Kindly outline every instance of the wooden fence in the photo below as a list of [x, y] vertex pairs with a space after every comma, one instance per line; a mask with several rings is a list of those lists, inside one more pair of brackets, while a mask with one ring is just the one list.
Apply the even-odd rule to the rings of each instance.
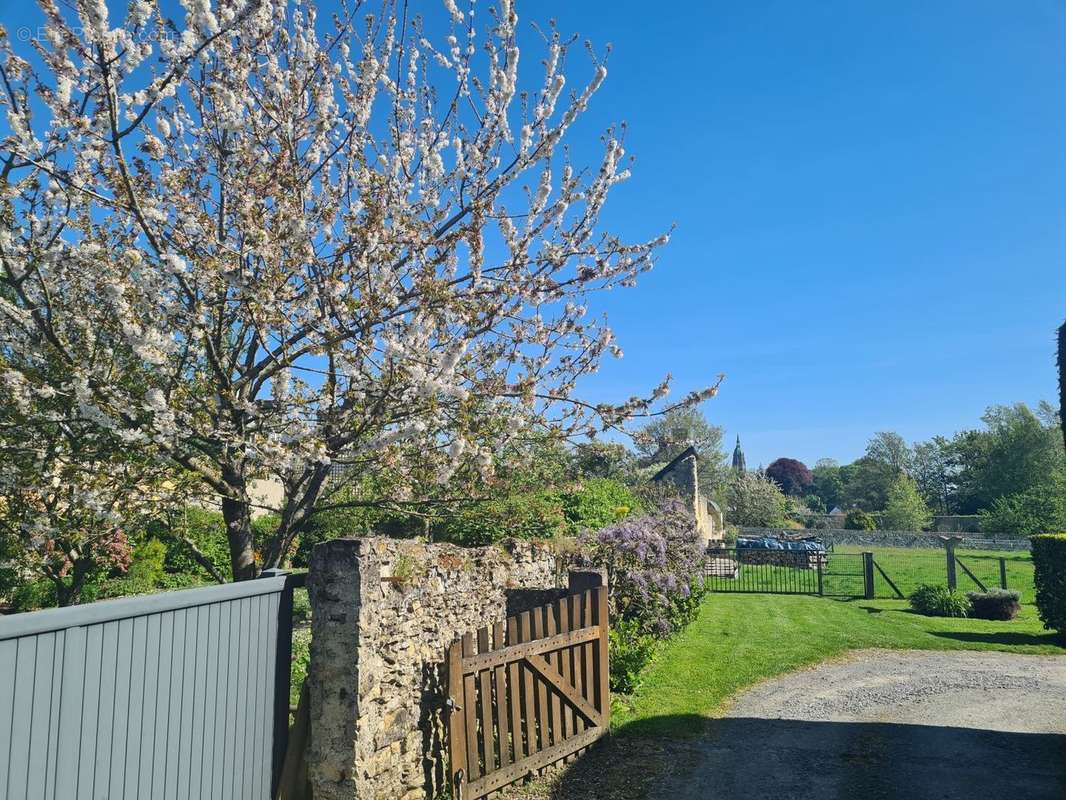
[[448, 648], [448, 744], [450, 780], [455, 800], [467, 800], [483, 796], [583, 750], [606, 732], [609, 726], [608, 637], [607, 588], [600, 585], [463, 636]]

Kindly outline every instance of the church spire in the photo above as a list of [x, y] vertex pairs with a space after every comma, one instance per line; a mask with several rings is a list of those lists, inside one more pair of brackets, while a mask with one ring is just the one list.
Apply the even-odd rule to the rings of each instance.
[[746, 472], [746, 461], [745, 456], [741, 447], [740, 438], [738, 434], [732, 458], [732, 466], [735, 471], [741, 473]]

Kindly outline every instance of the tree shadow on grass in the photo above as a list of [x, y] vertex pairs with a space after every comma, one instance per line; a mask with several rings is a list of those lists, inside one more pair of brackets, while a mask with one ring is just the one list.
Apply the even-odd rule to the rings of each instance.
[[1008, 646], [1025, 645], [1045, 645], [1066, 646], [1066, 641], [1056, 633], [1051, 632], [1044, 634], [1033, 634], [1007, 631], [985, 632], [930, 631], [931, 635], [962, 642], [1002, 645]]
[[[970, 800], [977, 797], [1023, 797], [1029, 800], [1052, 800], [1066, 797], [1066, 736], [876, 722], [844, 722], [749, 718], [708, 719], [690, 715], [679, 717], [659, 717], [622, 727], [554, 776], [506, 792], [505, 798], [528, 800], [823, 800], [827, 798], [877, 798], [881, 800]], [[698, 737], [646, 736], [636, 731], [700, 730]]]

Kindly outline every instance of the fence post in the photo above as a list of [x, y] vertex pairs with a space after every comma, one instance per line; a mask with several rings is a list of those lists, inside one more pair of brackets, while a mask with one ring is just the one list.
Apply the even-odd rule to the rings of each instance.
[[274, 673], [273, 736], [271, 782], [271, 797], [276, 795], [278, 786], [288, 747], [289, 729], [289, 700], [291, 676], [293, 591], [297, 582], [287, 570], [273, 568], [261, 571], [260, 578], [285, 578], [285, 584], [279, 596], [275, 669]]
[[[465, 769], [468, 758], [464, 711], [462, 704], [468, 702], [464, 694], [461, 640], [457, 638], [448, 648], [448, 696], [447, 700], [448, 716], [448, 755], [449, 785], [454, 798], [463, 798], [466, 785]], [[516, 749], [519, 741], [516, 737]]]
[[1008, 588], [1006, 568], [1006, 561], [1004, 557], [1000, 557], [999, 560], [1000, 585], [1002, 589], [1006, 590]]
[[947, 581], [949, 590], [953, 590], [957, 589], [957, 574], [955, 556], [955, 546], [963, 540], [958, 536], [939, 536], [944, 544], [946, 552], [946, 561]]
[[874, 599], [875, 595], [874, 582], [874, 554], [871, 552], [863, 552], [864, 578], [865, 599]]
[[824, 596], [824, 577], [823, 570], [826, 557], [824, 553], [817, 555], [816, 559], [817, 567], [817, 578], [818, 596]]
[[592, 569], [576, 570], [572, 569], [568, 571], [568, 591], [571, 595], [580, 593], [589, 590], [595, 589], [601, 586], [606, 586], [606, 571]]

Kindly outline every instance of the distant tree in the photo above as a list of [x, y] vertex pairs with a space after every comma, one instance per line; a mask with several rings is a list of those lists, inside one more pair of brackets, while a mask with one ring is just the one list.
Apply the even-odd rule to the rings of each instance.
[[723, 432], [721, 428], [710, 423], [699, 409], [694, 407], [681, 407], [654, 419], [634, 433], [633, 440], [639, 466], [660, 466], [668, 462], [690, 446], [694, 447], [699, 457], [698, 473], [701, 492], [709, 497], [718, 493], [724, 485], [728, 474], [727, 457], [722, 447]]
[[902, 436], [894, 432], [879, 432], [867, 443], [866, 457], [886, 464], [899, 471], [908, 472], [911, 467], [913, 455]]
[[841, 475], [844, 485], [842, 493], [843, 506], [851, 508], [857, 507], [870, 511], [880, 511], [886, 506], [889, 490], [900, 472], [897, 468], [884, 461], [867, 456], [864, 456], [853, 463], [842, 468]]
[[956, 462], [950, 440], [942, 436], [936, 436], [926, 442], [915, 443], [913, 451], [912, 475], [920, 491], [928, 504], [940, 514], [953, 514], [956, 503], [956, 490], [955, 475], [957, 471]]
[[812, 473], [812, 481], [811, 492], [818, 497], [827, 511], [842, 504], [844, 483], [840, 465], [833, 459], [824, 458], [817, 461]]
[[612, 478], [625, 481], [631, 478], [636, 465], [636, 458], [624, 445], [614, 442], [594, 441], [578, 443], [573, 449], [573, 467], [579, 476]]
[[735, 473], [729, 483], [727, 490], [727, 520], [730, 524], [747, 527], [778, 527], [784, 525], [786, 521], [788, 502], [776, 483], [763, 475], [756, 473]]
[[1027, 536], [1040, 533], [1055, 533], [1066, 532], [1066, 471], [1058, 470], [1046, 484], [1005, 497], [997, 498], [989, 509], [982, 511], [981, 530], [990, 533], [1004, 533], [1016, 536]]
[[932, 516], [914, 480], [902, 472], [893, 484], [889, 491], [886, 505], [882, 518], [882, 527], [888, 530], [919, 531], [926, 529], [932, 521]]
[[1041, 403], [1035, 412], [1023, 403], [1007, 406], [995, 406], [988, 409], [982, 418], [987, 430], [963, 432], [952, 441], [959, 472], [960, 508], [967, 514], [990, 508], [997, 499], [1021, 493], [1046, 484], [1057, 469], [1066, 466], [1066, 457], [1060, 437], [1058, 414], [1048, 403]]
[[797, 497], [804, 495], [813, 482], [812, 473], [803, 462], [790, 458], [778, 458], [767, 467], [765, 472], [766, 476], [775, 482], [786, 495]]

